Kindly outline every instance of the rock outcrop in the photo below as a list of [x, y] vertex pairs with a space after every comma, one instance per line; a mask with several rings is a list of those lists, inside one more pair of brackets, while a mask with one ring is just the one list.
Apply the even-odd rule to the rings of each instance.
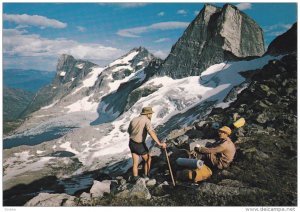
[[101, 182], [97, 181], [94, 181], [94, 183], [91, 189], [90, 188], [90, 193], [92, 197], [103, 197], [104, 193], [110, 193], [110, 191], [111, 181], [106, 180]]
[[262, 56], [265, 51], [263, 33], [262, 29], [249, 17], [244, 13], [240, 11], [234, 6], [230, 4], [226, 4], [223, 8], [219, 8], [212, 5], [206, 4], [192, 23], [188, 26], [183, 35], [172, 48], [171, 52], [163, 64], [159, 72], [160, 75], [167, 75], [173, 78], [183, 78], [189, 76], [193, 76], [200, 75], [205, 69], [214, 64], [246, 57]]
[[36, 206], [41, 207], [45, 206], [49, 207], [68, 206], [76, 206], [75, 199], [75, 198], [76, 197], [65, 194], [54, 194], [44, 193], [40, 193], [40, 194], [29, 201], [24, 205], [27, 206]]
[[[156, 73], [162, 62], [160, 59], [156, 58], [148, 52], [148, 50], [142, 47], [138, 48], [133, 48], [130, 52], [114, 62], [106, 69], [102, 73], [95, 84], [95, 86], [90, 90], [96, 93], [95, 98], [97, 98], [97, 93], [104, 93], [110, 90], [108, 83], [112, 83], [117, 80], [122, 80], [126, 77], [130, 76], [133, 73], [138, 72], [135, 77], [130, 78], [127, 82], [121, 83], [119, 87], [116, 91], [104, 96], [101, 100], [101, 102], [98, 108], [99, 118], [92, 123], [92, 125], [99, 124], [112, 121], [125, 111], [126, 111], [141, 97], [132, 98], [131, 92], [137, 89]], [[129, 61], [125, 58], [130, 58]], [[110, 75], [114, 76], [111, 79]], [[134, 55], [133, 57], [130, 55]]]

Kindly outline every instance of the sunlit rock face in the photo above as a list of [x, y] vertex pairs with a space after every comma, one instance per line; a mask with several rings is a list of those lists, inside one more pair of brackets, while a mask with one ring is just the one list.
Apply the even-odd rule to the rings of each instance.
[[249, 57], [262, 56], [265, 52], [263, 32], [260, 26], [253, 20], [244, 13], [240, 11], [233, 5], [227, 4], [222, 8], [220, 8], [206, 4], [195, 19], [185, 31], [183, 35], [172, 48], [170, 55], [166, 59], [159, 72], [160, 75], [166, 75], [175, 78], [183, 78], [189, 76], [195, 76], [200, 74], [211, 65], [225, 61], [230, 61]]

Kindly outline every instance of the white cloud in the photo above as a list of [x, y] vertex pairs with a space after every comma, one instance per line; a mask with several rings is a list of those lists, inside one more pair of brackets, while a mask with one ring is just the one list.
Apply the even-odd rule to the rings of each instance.
[[24, 30], [20, 31], [15, 29], [3, 29], [3, 49], [4, 57], [11, 57], [15, 56], [22, 57], [52, 58], [52, 59], [56, 58], [61, 54], [69, 54], [75, 57], [75, 58], [82, 59], [98, 61], [111, 61], [119, 57], [125, 53], [123, 50], [111, 47], [106, 46], [96, 43], [80, 43], [76, 41], [68, 39], [63, 38], [51, 39], [41, 37], [36, 34], [29, 34]]
[[86, 31], [86, 28], [81, 26], [78, 26], [76, 27], [78, 31], [82, 32]]
[[159, 43], [169, 41], [171, 40], [168, 38], [161, 38], [153, 42]]
[[267, 26], [263, 27], [264, 32], [270, 32], [274, 30], [287, 30], [291, 28], [292, 26], [292, 24], [285, 24], [279, 23], [281, 24], [270, 25], [272, 26]]
[[9, 57], [4, 57], [3, 60], [3, 65], [4, 69], [16, 68], [25, 69], [23, 70], [29, 69], [33, 69], [45, 71], [56, 71], [57, 58], [49, 57], [24, 57], [16, 56], [13, 56]]
[[148, 26], [144, 26], [132, 28], [124, 29], [118, 31], [117, 33], [119, 36], [126, 37], [132, 37], [132, 38], [136, 37], [140, 37], [139, 35], [143, 33], [151, 31], [166, 30], [179, 29], [186, 28], [189, 24], [189, 22], [159, 22], [161, 23], [156, 23]]
[[151, 53], [153, 54], [153, 55], [162, 59], [164, 59], [168, 56], [169, 52], [170, 51], [157, 50]]
[[118, 4], [120, 7], [127, 8], [133, 8], [146, 6], [148, 3], [120, 3]]
[[268, 33], [268, 36], [276, 36], [276, 37], [286, 32], [287, 31], [276, 31]]
[[29, 27], [29, 25], [19, 25], [14, 28], [16, 29], [24, 29]]
[[183, 15], [186, 15], [187, 13], [187, 11], [182, 9], [180, 10], [179, 11], [178, 9], [177, 14]]
[[243, 10], [252, 9], [252, 4], [250, 3], [239, 3], [241, 4], [237, 4], [236, 6], [239, 10]]
[[286, 32], [286, 31], [292, 27], [292, 24], [286, 24], [278, 23], [280, 24], [270, 25], [272, 26], [267, 26], [263, 27], [263, 31], [265, 32], [265, 37], [276, 37]]
[[161, 12], [156, 15], [160, 16], [164, 16], [165, 14], [165, 12]]
[[194, 15], [197, 16], [198, 15], [200, 11], [194, 11]]
[[14, 22], [21, 25], [27, 25], [38, 26], [43, 28], [47, 27], [58, 28], [63, 28], [67, 27], [67, 24], [54, 19], [50, 19], [46, 17], [37, 15], [33, 15], [21, 14], [23, 15], [15, 14], [3, 14], [3, 20], [6, 21]]

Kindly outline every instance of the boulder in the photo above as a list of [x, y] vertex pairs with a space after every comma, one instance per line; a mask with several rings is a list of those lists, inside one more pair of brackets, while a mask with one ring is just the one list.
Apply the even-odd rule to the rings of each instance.
[[98, 197], [103, 197], [104, 193], [110, 193], [110, 191], [111, 181], [109, 180], [105, 180], [101, 182], [99, 181], [94, 180], [94, 182], [92, 188], [91, 187], [90, 192], [93, 198]]
[[152, 187], [156, 185], [156, 180], [155, 179], [151, 179], [147, 181], [146, 184], [147, 187]]
[[[235, 201], [235, 198], [239, 198], [243, 196], [246, 198], [250, 196], [254, 196], [259, 193], [265, 193], [267, 192], [263, 190], [255, 187], [246, 187], [242, 184], [243, 187], [239, 187], [239, 183], [235, 182], [231, 182], [226, 185], [225, 186], [226, 182], [222, 185], [218, 185], [211, 183], [206, 183], [200, 184], [200, 186], [196, 189], [199, 191], [197, 195], [205, 197], [204, 199], [203, 197], [204, 205], [206, 201], [210, 201], [210, 205], [215, 206], [229, 205], [230, 203]], [[200, 205], [201, 203], [201, 199], [199, 203]]]
[[83, 192], [80, 196], [80, 203], [84, 205], [90, 204], [92, 202], [92, 198], [90, 193]]
[[234, 177], [235, 175], [227, 170], [222, 170], [220, 173], [221, 176], [226, 177]]
[[245, 157], [251, 160], [254, 159], [260, 161], [266, 160], [270, 158], [269, 155], [268, 155], [265, 153], [256, 149], [257, 148], [253, 147], [245, 150], [243, 150], [243, 155], [247, 156]]
[[135, 185], [129, 189], [127, 189], [121, 192], [116, 195], [119, 198], [133, 198], [148, 199], [146, 200], [151, 199], [151, 195], [148, 189], [147, 190], [145, 179], [142, 178], [138, 179]]
[[75, 199], [76, 197], [68, 195], [69, 194], [54, 194], [44, 193], [40, 193], [39, 195], [28, 201], [25, 205], [26, 206], [45, 206], [49, 207], [68, 206], [76, 206]]
[[258, 115], [256, 119], [257, 122], [261, 124], [263, 124], [267, 122], [268, 120], [268, 116], [264, 113], [262, 113]]
[[169, 184], [167, 181], [164, 181], [164, 182], [155, 187], [152, 192], [153, 192], [153, 195], [158, 196], [163, 196], [167, 194], [165, 193], [167, 193], [165, 188], [170, 185]]
[[182, 145], [188, 141], [189, 137], [186, 135], [181, 135], [183, 136], [179, 136], [176, 140], [178, 144], [178, 145]]

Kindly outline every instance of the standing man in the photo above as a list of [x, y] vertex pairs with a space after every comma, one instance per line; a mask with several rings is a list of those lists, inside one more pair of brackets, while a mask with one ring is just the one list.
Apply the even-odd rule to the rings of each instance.
[[130, 149], [132, 154], [133, 166], [133, 170], [132, 168], [134, 180], [138, 180], [138, 171], [139, 157], [141, 156], [144, 161], [144, 175], [149, 177], [149, 173], [151, 164], [151, 156], [149, 155], [149, 151], [147, 147], [145, 142], [147, 134], [148, 133], [151, 137], [160, 147], [165, 148], [166, 148], [166, 144], [160, 142], [155, 132], [152, 127], [151, 122], [152, 114], [155, 112], [153, 112], [151, 107], [144, 107], [141, 112], [140, 116], [133, 118], [129, 125], [128, 132], [130, 137], [129, 146]]
[[227, 168], [232, 161], [233, 161], [236, 150], [236, 148], [234, 144], [229, 137], [229, 136], [232, 132], [230, 128], [226, 126], [222, 126], [218, 131], [219, 137], [219, 141], [215, 142], [212, 147], [206, 148], [208, 147], [195, 147], [195, 151], [196, 153], [200, 153], [199, 155], [195, 155], [198, 159], [202, 159], [210, 167], [217, 167], [218, 169], [222, 169]]

